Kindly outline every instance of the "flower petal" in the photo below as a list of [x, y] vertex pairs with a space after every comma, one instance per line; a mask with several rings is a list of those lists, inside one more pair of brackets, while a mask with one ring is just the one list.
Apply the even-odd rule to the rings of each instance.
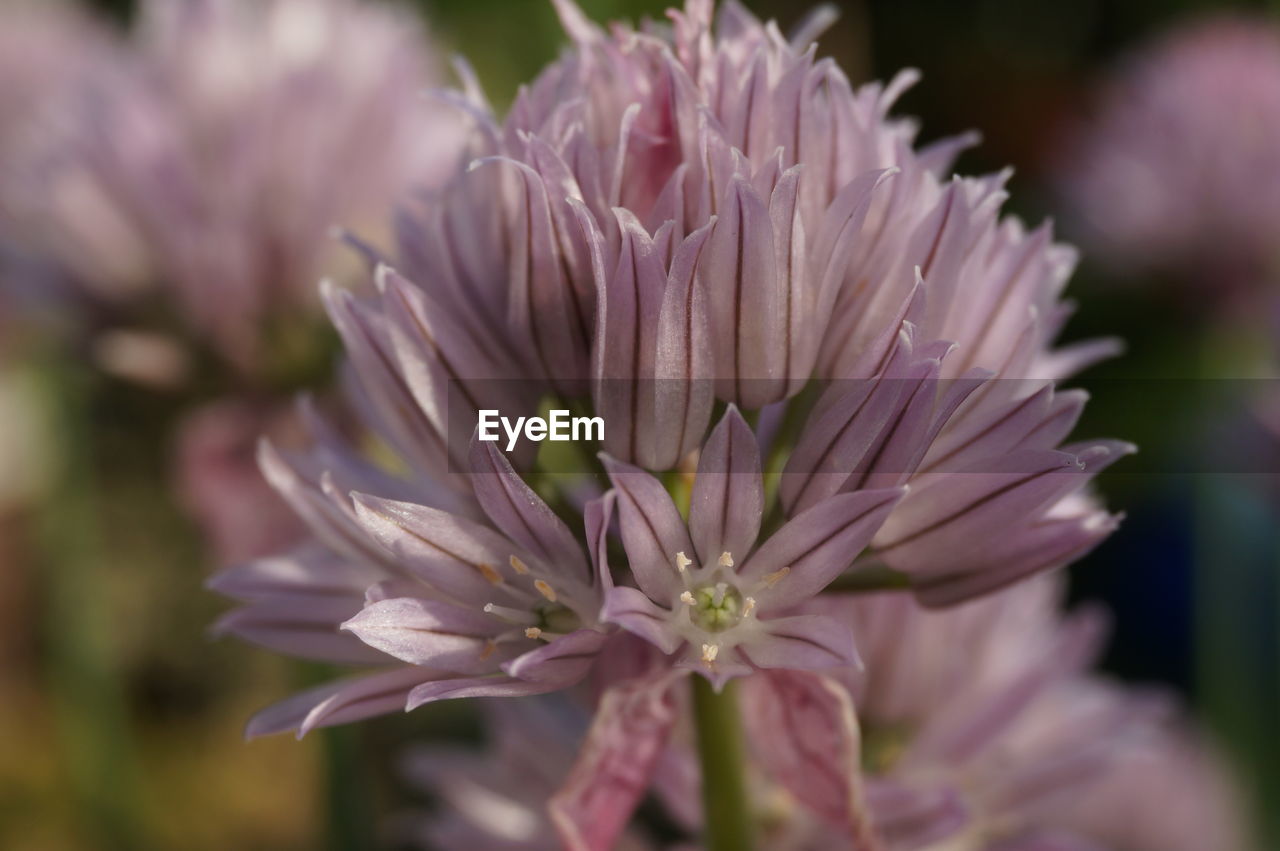
[[609, 635], [600, 629], [580, 629], [552, 640], [544, 645], [521, 655], [501, 666], [506, 673], [518, 679], [567, 687], [576, 683], [585, 677]]
[[765, 542], [740, 571], [743, 580], [760, 582], [763, 586], [752, 592], [761, 613], [792, 606], [818, 593], [847, 568], [872, 538], [906, 491], [901, 488], [836, 495], [822, 502], [788, 522]]
[[553, 683], [548, 683], [518, 680], [505, 675], [475, 677], [443, 678], [423, 682], [409, 692], [405, 706], [406, 711], [411, 711], [426, 704], [440, 700], [485, 697], [518, 697], [541, 694], [559, 690], [560, 686]]
[[574, 767], [562, 788], [551, 799], [548, 810], [567, 851], [605, 851], [612, 848], [644, 794], [676, 720], [674, 686], [682, 678], [665, 672], [656, 677], [632, 682], [610, 688], [602, 697], [593, 722]]
[[442, 511], [413, 503], [394, 501], [358, 493], [352, 495], [357, 517], [365, 532], [388, 551], [409, 571], [435, 589], [453, 598], [480, 606], [489, 601], [494, 585], [502, 581], [513, 547], [501, 536], [484, 526]]
[[470, 674], [494, 653], [490, 639], [505, 626], [501, 622], [482, 613], [461, 608], [447, 603], [417, 598], [395, 598], [372, 603], [342, 625], [367, 644], [410, 664]]
[[748, 654], [751, 662], [760, 668], [817, 669], [845, 666], [857, 666], [859, 662], [851, 629], [848, 625], [833, 618], [819, 615], [797, 615], [760, 621], [760, 626], [764, 635], [739, 648], [740, 653]]
[[854, 848], [864, 851], [880, 847], [873, 830], [861, 782], [861, 739], [852, 701], [847, 691], [835, 681], [815, 674], [781, 670], [762, 672], [743, 681], [744, 722], [758, 758], [772, 776], [793, 794], [797, 801], [827, 821], [844, 829]]
[[713, 564], [725, 551], [742, 560], [751, 549], [758, 534], [763, 510], [764, 494], [759, 447], [754, 434], [735, 406], [730, 405], [721, 421], [712, 432], [702, 450], [692, 493], [689, 515], [689, 530], [702, 564]]
[[714, 221], [686, 237], [677, 249], [671, 264], [658, 325], [654, 373], [655, 411], [658, 417], [652, 456], [646, 465], [653, 469], [668, 469], [699, 445], [711, 416], [714, 400], [713, 368], [706, 292], [694, 274]]
[[601, 614], [601, 620], [617, 625], [655, 645], [665, 654], [671, 654], [681, 645], [682, 639], [670, 626], [672, 614], [656, 605], [642, 591], [627, 587], [615, 587], [608, 592]]
[[510, 463], [494, 443], [474, 440], [471, 449], [471, 477], [477, 498], [486, 513], [498, 529], [542, 560], [551, 577], [566, 576], [578, 582], [590, 583], [590, 577], [580, 544], [565, 524], [513, 469]]
[[640, 587], [651, 599], [672, 604], [683, 589], [676, 566], [677, 553], [684, 553], [688, 556], [694, 553], [684, 521], [665, 488], [652, 476], [637, 468], [602, 454], [601, 459], [618, 495], [622, 538], [632, 573]]
[[296, 729], [299, 739], [312, 728], [332, 726], [401, 710], [411, 689], [437, 674], [428, 669], [402, 668], [332, 682], [297, 694], [259, 712], [248, 723], [245, 734], [248, 739]]
[[371, 646], [363, 645], [352, 636], [339, 631], [340, 624], [361, 610], [362, 602], [359, 598], [297, 596], [280, 596], [251, 602], [225, 614], [213, 625], [214, 634], [230, 634], [280, 653], [307, 659], [346, 664], [377, 664], [387, 662], [386, 656]]

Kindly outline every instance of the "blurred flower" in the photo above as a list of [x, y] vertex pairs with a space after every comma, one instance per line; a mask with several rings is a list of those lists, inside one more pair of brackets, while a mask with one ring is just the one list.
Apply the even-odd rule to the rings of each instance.
[[1049, 819], [1111, 848], [1115, 847], [1140, 851], [1197, 851], [1211, 848], [1254, 849], [1248, 837], [1239, 791], [1219, 754], [1197, 732], [1178, 724], [1172, 724], [1152, 732], [1145, 741], [1135, 742], [1114, 757], [1106, 774], [1071, 797], [1059, 799]]
[[112, 46], [109, 32], [83, 13], [78, 5], [58, 0], [5, 0], [0, 6], [0, 96], [0, 162], [7, 163], [15, 148], [21, 147], [41, 115], [72, 88], [82, 84], [105, 61]]
[[[1120, 687], [1085, 672], [1095, 657], [1102, 631], [1097, 614], [1086, 610], [1063, 618], [1058, 613], [1060, 584], [1044, 577], [976, 602], [941, 612], [924, 611], [907, 597], [890, 595], [825, 600], [814, 608], [827, 616], [842, 605], [853, 625], [866, 667], [846, 678], [861, 724], [862, 762], [867, 772], [866, 799], [881, 839], [892, 849], [952, 848], [979, 851], [1020, 848], [1167, 847], [1154, 839], [1166, 828], [1155, 788], [1132, 788], [1127, 841], [1120, 841], [1108, 796], [1153, 763], [1168, 760], [1188, 770], [1172, 787], [1196, 789], [1205, 799], [1186, 813], [1186, 827], [1196, 839], [1185, 847], [1240, 848], [1239, 813], [1233, 810], [1230, 789], [1201, 746], [1179, 732], [1167, 697]], [[813, 799], [812, 777], [801, 774], [791, 790], [801, 804]]]
[[231, 398], [208, 404], [185, 416], [177, 433], [175, 487], [186, 509], [200, 526], [218, 564], [233, 564], [278, 551], [298, 541], [303, 533], [303, 526], [279, 495], [265, 482], [256, 462], [256, 448], [262, 435], [298, 430], [287, 410]]
[[[525, 700], [486, 703], [482, 709], [487, 742], [483, 752], [442, 745], [418, 746], [408, 756], [405, 769], [409, 779], [444, 802], [448, 807], [432, 815], [414, 819], [409, 832], [429, 848], [467, 848], [476, 851], [553, 851], [564, 847], [547, 806], [549, 794], [563, 783], [572, 768], [579, 745], [590, 719], [584, 709], [565, 699], [532, 698]], [[626, 851], [659, 847], [641, 836], [636, 829], [623, 832], [611, 847]]]
[[1078, 130], [1060, 181], [1062, 192], [1075, 207], [1100, 255], [1116, 262], [1199, 276], [1205, 285], [1217, 289], [1256, 284], [1276, 272], [1276, 221], [1280, 218], [1280, 188], [1266, 176], [1280, 172], [1280, 34], [1268, 20], [1243, 17], [1219, 17], [1191, 21], [1128, 57], [1101, 93], [1094, 118]]
[[[6, 266], [0, 300], [12, 301], [20, 282], [13, 279], [33, 273], [26, 261], [34, 240], [45, 238], [29, 220], [33, 215], [27, 193], [38, 181], [32, 172], [36, 161], [47, 157], [54, 129], [66, 117], [66, 106], [84, 86], [110, 72], [121, 62], [121, 53], [110, 32], [70, 2], [13, 0], [0, 4], [0, 221], [3, 225], [0, 252]], [[82, 195], [77, 212], [81, 221], [99, 219], [96, 199]], [[107, 266], [116, 262], [107, 235], [94, 246], [104, 251], [97, 274], [111, 274]], [[130, 244], [126, 233], [124, 243], [117, 251], [127, 254]], [[13, 312], [15, 305], [9, 304], [0, 309]], [[79, 229], [79, 221], [68, 221], [69, 226]], [[69, 257], [68, 262], [77, 263], [79, 258]]]
[[23, 232], [28, 264], [95, 296], [118, 297], [149, 285], [165, 287], [190, 328], [207, 339], [232, 365], [254, 374], [270, 367], [283, 321], [297, 333], [301, 308], [315, 303], [314, 286], [322, 273], [350, 279], [334, 262], [344, 254], [330, 231], [338, 224], [377, 234], [388, 230], [392, 202], [418, 185], [429, 185], [454, 166], [460, 128], [453, 111], [429, 106], [418, 97], [435, 72], [419, 27], [405, 14], [351, 0], [185, 0], [144, 2], [130, 52], [61, 99], [58, 113], [9, 189], [9, 204]]

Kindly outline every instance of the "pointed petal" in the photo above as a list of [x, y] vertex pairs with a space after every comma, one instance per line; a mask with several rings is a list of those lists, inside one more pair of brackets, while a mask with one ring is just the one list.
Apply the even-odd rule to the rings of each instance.
[[390, 568], [389, 559], [359, 531], [346, 511], [323, 493], [320, 483], [305, 476], [297, 464], [291, 463], [291, 458], [280, 452], [268, 441], [263, 440], [258, 447], [258, 463], [265, 479], [288, 504], [322, 544], [356, 563], [366, 562]]
[[991, 593], [1036, 573], [1069, 564], [1080, 558], [1108, 537], [1118, 528], [1123, 515], [1112, 515], [1101, 509], [1093, 509], [1063, 517], [1050, 516], [1022, 527], [1013, 527], [987, 551], [972, 559], [957, 560], [948, 571], [935, 577], [923, 577], [911, 583], [918, 602], [927, 607], [949, 606], [982, 595]]
[[759, 448], [754, 434], [735, 406], [730, 405], [721, 421], [712, 432], [702, 450], [692, 494], [689, 515], [689, 531], [702, 564], [713, 564], [725, 551], [742, 560], [751, 549], [758, 534], [763, 510], [764, 492]]
[[345, 664], [382, 664], [388, 661], [384, 655], [372, 647], [363, 645], [352, 636], [341, 633], [338, 626], [360, 610], [363, 601], [359, 598], [300, 596], [282, 596], [251, 602], [221, 616], [212, 628], [215, 635], [228, 634], [283, 654], [314, 660]]
[[600, 308], [596, 334], [594, 399], [597, 411], [609, 425], [605, 437], [605, 450], [629, 462], [641, 462], [651, 453], [658, 412], [651, 409], [656, 397], [652, 393], [656, 355], [656, 347], [666, 274], [653, 242], [639, 221], [628, 210], [614, 210], [622, 240], [616, 267], [602, 282], [598, 296]]
[[402, 711], [411, 688], [436, 674], [420, 668], [397, 668], [392, 670], [336, 681], [299, 693], [256, 714], [247, 725], [245, 735], [249, 738], [295, 730], [300, 737], [313, 728], [332, 726], [397, 711]]
[[[740, 571], [742, 580], [762, 582], [764, 586], [752, 592], [762, 613], [792, 606], [818, 593], [849, 566], [874, 535], [905, 493], [903, 488], [835, 495], [791, 520], [765, 542]], [[772, 581], [766, 577], [774, 576], [785, 568], [787, 573]]]
[[450, 678], [436, 679], [423, 682], [409, 692], [405, 705], [406, 711], [411, 711], [423, 705], [440, 700], [485, 697], [518, 697], [541, 694], [559, 690], [560, 686], [553, 683], [548, 683], [518, 680], [505, 675]]
[[340, 557], [321, 546], [307, 545], [289, 553], [260, 558], [219, 571], [206, 582], [206, 587], [220, 594], [241, 600], [249, 600], [283, 596], [308, 596], [341, 597], [359, 601], [368, 586], [386, 577], [382, 572]]
[[448, 513], [416, 504], [383, 499], [365, 494], [352, 494], [358, 519], [366, 533], [390, 552], [408, 571], [439, 591], [455, 599], [481, 605], [489, 601], [494, 585], [502, 582], [513, 548], [510, 543], [488, 528]]
[[651, 599], [673, 604], [683, 588], [676, 567], [676, 555], [682, 552], [691, 557], [695, 554], [684, 522], [666, 490], [654, 477], [637, 468], [602, 455], [602, 461], [617, 493], [623, 541], [632, 573], [640, 587]]
[[[417, 598], [395, 598], [372, 603], [341, 625], [367, 644], [410, 664], [469, 674], [485, 664], [481, 657], [492, 656], [489, 640], [504, 628], [501, 622], [480, 612], [461, 608], [447, 603]], [[489, 668], [498, 660], [490, 660]]]
[[752, 410], [778, 399], [786, 387], [780, 383], [786, 330], [779, 309], [782, 300], [774, 263], [773, 228], [767, 205], [745, 179], [733, 177], [698, 273], [710, 300], [712, 335], [718, 385], [717, 396]]
[[543, 646], [523, 654], [503, 665], [503, 670], [514, 678], [564, 687], [575, 684], [585, 677], [603, 645], [609, 638], [607, 633], [599, 629], [581, 629], [552, 640]]
[[496, 527], [514, 541], [542, 560], [551, 577], [566, 576], [577, 582], [590, 583], [591, 577], [579, 542], [565, 524], [512, 468], [510, 463], [494, 443], [474, 440], [471, 448], [472, 482], [479, 502]]
[[819, 615], [797, 615], [764, 620], [759, 624], [764, 635], [739, 649], [758, 667], [812, 670], [835, 667], [859, 665], [852, 632], [847, 624], [833, 618]]
[[654, 469], [670, 469], [699, 444], [709, 422], [714, 402], [713, 360], [706, 293], [695, 275], [714, 220], [686, 238], [677, 250], [673, 259], [659, 319], [656, 347], [654, 410], [659, 416], [652, 457], [647, 465]]

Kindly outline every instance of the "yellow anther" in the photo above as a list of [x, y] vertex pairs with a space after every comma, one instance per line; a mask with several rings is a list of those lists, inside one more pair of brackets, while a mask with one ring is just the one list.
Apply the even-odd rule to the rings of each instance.
[[497, 647], [496, 643], [490, 639], [486, 644], [478, 659], [482, 662], [486, 660], [496, 651]]
[[675, 562], [678, 571], [684, 573], [686, 570], [692, 563], [691, 559], [688, 558], [683, 551], [676, 553]]
[[788, 566], [785, 566], [765, 576], [763, 580], [766, 586], [771, 588], [788, 575], [792, 569]]
[[538, 639], [542, 634], [542, 630], [536, 627], [530, 627], [525, 630], [525, 636], [530, 639]]
[[749, 596], [744, 599], [744, 603], [742, 611], [742, 617], [749, 616], [756, 606], [756, 602], [754, 598]]
[[710, 667], [715, 661], [719, 652], [719, 645], [713, 644], [702, 644], [702, 652], [701, 661]]
[[501, 584], [504, 581], [498, 571], [491, 565], [484, 563], [476, 564], [477, 569], [486, 580], [495, 585]]
[[513, 554], [509, 558], [510, 566], [515, 570], [517, 574], [524, 575], [530, 572], [528, 567], [520, 558]]
[[730, 552], [726, 551], [720, 555], [718, 562], [719, 565], [725, 567], [734, 567], [734, 561]]
[[534, 582], [534, 586], [537, 591], [550, 602], [557, 602], [557, 594], [553, 587], [544, 580], [539, 579]]
[[686, 590], [680, 595], [679, 599], [687, 605], [692, 606], [696, 605], [696, 601], [693, 595], [690, 591]]

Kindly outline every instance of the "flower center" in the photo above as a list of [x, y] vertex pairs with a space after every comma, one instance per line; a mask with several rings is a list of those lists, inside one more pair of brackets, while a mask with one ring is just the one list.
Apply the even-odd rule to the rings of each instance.
[[689, 606], [690, 616], [694, 624], [707, 632], [718, 633], [735, 626], [740, 622], [746, 613], [743, 596], [736, 587], [725, 582], [719, 582], [689, 591], [693, 603]]
[[583, 625], [580, 617], [569, 607], [562, 605], [549, 605], [540, 607], [536, 612], [538, 620], [537, 625], [542, 631], [561, 635], [576, 631]]

